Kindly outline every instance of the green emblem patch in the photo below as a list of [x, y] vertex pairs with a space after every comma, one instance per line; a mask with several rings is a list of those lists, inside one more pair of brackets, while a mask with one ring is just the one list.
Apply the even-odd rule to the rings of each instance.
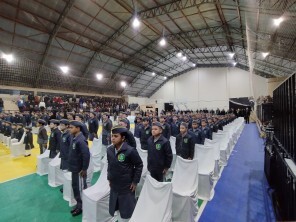
[[188, 138], [184, 138], [184, 143], [188, 143]]
[[156, 144], [156, 149], [159, 150], [161, 149], [161, 144]]
[[125, 155], [122, 153], [118, 155], [118, 160], [119, 162], [123, 162], [125, 159]]
[[146, 134], [148, 135], [149, 134], [149, 130], [146, 130]]

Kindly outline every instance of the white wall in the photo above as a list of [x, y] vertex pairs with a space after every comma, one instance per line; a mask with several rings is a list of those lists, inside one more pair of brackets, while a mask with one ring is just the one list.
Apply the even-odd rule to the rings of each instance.
[[224, 67], [226, 68], [199, 68], [177, 77], [170, 80], [153, 95], [150, 99], [158, 101], [159, 107], [164, 106], [162, 104], [166, 102], [173, 102], [179, 106], [179, 109], [194, 109], [192, 110], [203, 108], [213, 109], [220, 108], [228, 109], [229, 103], [229, 98], [246, 97], [253, 97], [251, 83], [253, 83], [254, 96], [256, 100], [257, 96], [267, 95], [267, 79], [256, 75], [251, 76], [249, 72], [234, 67], [232, 68]]

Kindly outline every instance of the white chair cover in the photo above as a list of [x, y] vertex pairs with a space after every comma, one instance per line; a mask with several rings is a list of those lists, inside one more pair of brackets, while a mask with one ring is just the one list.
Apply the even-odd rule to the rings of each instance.
[[63, 192], [63, 199], [69, 202], [69, 206], [71, 207], [76, 205], [77, 202], [76, 201], [74, 198], [74, 196], [72, 186], [72, 173], [70, 172], [65, 172], [64, 175]]
[[4, 134], [1, 133], [0, 136], [0, 142], [3, 142]]
[[9, 149], [11, 145], [11, 140], [14, 140], [10, 138], [12, 137], [8, 137], [7, 140], [7, 144], [6, 145]]
[[173, 221], [188, 222], [194, 222], [196, 217], [198, 208], [196, 194], [197, 196], [198, 184], [198, 159], [190, 160], [186, 160], [178, 156], [176, 162], [174, 173], [172, 180], [173, 192], [173, 198], [172, 211], [173, 215], [172, 217]]
[[37, 174], [41, 176], [48, 174], [48, 166], [51, 159], [50, 160], [49, 155], [50, 151], [47, 149], [46, 148], [45, 152], [38, 156], [37, 157]]
[[213, 174], [213, 179], [217, 180], [219, 177], [220, 168], [219, 164], [220, 158], [220, 146], [218, 142], [213, 140], [205, 139], [205, 144], [204, 142], [205, 148], [211, 147], [209, 148], [214, 148], [215, 150], [215, 166]]
[[171, 136], [170, 139], [170, 143], [172, 151], [173, 157], [172, 163], [170, 168], [166, 176], [166, 180], [171, 179], [172, 177], [175, 166], [177, 154], [176, 156], [176, 150], [175, 145], [176, 141], [176, 137]]
[[140, 139], [136, 137], [135, 136], [136, 145], [138, 150], [140, 148], [141, 150], [141, 146]]
[[136, 191], [136, 197], [139, 197], [141, 191], [145, 182], [146, 177], [148, 173], [147, 164], [148, 151], [146, 150], [138, 149], [139, 156], [141, 157], [143, 164], [143, 168], [140, 181], [137, 186]]
[[24, 142], [25, 134], [24, 132], [21, 139], [19, 142], [12, 143], [10, 149], [11, 149], [11, 153], [12, 157], [24, 156], [25, 154], [25, 146]]
[[99, 172], [102, 168], [102, 162], [101, 162], [103, 157], [102, 156], [102, 137], [101, 135], [98, 139], [94, 138], [92, 145], [92, 149], [91, 147], [90, 151], [92, 158], [94, 170], [94, 172]]
[[38, 134], [39, 127], [32, 127], [32, 134]]
[[83, 206], [83, 216], [82, 221], [87, 222], [103, 222], [116, 221], [109, 213], [109, 202], [110, 190], [109, 183], [107, 179], [107, 165], [104, 165], [104, 167], [98, 180], [95, 184], [82, 192]]
[[12, 137], [5, 137], [4, 143], [9, 149], [9, 142], [11, 138]]
[[212, 199], [214, 194], [213, 183], [211, 176], [214, 170], [215, 164], [215, 152], [214, 148], [205, 148], [204, 145], [196, 144], [195, 147], [195, 156], [198, 160], [198, 171], [199, 175], [198, 186], [198, 198], [204, 200], [210, 200]]
[[56, 187], [62, 185], [64, 181], [64, 175], [63, 171], [60, 168], [61, 160], [59, 157], [60, 154], [57, 154], [56, 157], [49, 162], [48, 171], [48, 185], [52, 187]]
[[136, 206], [132, 216], [129, 222], [172, 222], [172, 183], [161, 183], [155, 180], [149, 175], [147, 175], [145, 182]]

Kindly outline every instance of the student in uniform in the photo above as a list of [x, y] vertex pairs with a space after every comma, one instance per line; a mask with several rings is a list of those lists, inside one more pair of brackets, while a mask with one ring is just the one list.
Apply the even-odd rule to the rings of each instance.
[[60, 122], [61, 137], [60, 152], [61, 163], [60, 168], [61, 169], [66, 171], [69, 168], [68, 163], [69, 152], [72, 138], [70, 133], [69, 130], [69, 120], [65, 119], [61, 119]]
[[195, 144], [202, 144], [202, 134], [200, 129], [198, 125], [198, 120], [193, 120], [192, 123], [192, 127], [193, 128], [189, 129], [189, 133], [192, 135], [194, 135], [194, 138]]
[[194, 137], [188, 133], [188, 124], [183, 122], [180, 125], [180, 133], [176, 138], [176, 154], [184, 159], [192, 160], [194, 158], [194, 154], [195, 142]]
[[7, 121], [6, 122], [6, 126], [4, 136], [11, 137], [11, 130], [12, 132], [11, 122]]
[[111, 143], [111, 136], [112, 122], [109, 118], [107, 113], [104, 113], [102, 117], [102, 126], [103, 124], [102, 133], [102, 157], [104, 157], [106, 153], [107, 148]]
[[31, 156], [31, 149], [34, 148], [33, 141], [33, 136], [31, 131], [32, 129], [32, 128], [28, 126], [26, 127], [25, 128], [25, 134], [26, 132], [24, 140], [25, 148], [25, 157]]
[[95, 113], [91, 112], [90, 115], [90, 117], [88, 121], [89, 131], [89, 140], [92, 141], [93, 141], [94, 138], [98, 138], [97, 132], [98, 132], [99, 127], [99, 123]]
[[166, 174], [168, 170], [171, 166], [173, 156], [169, 140], [166, 139], [163, 135], [163, 126], [160, 122], [155, 122], [152, 126], [152, 135], [148, 140], [148, 155], [147, 159], [148, 167], [147, 165], [148, 170], [153, 178], [160, 182], [163, 182], [165, 174]]
[[138, 116], [137, 118], [136, 116], [136, 120], [134, 132], [134, 137], [139, 138], [140, 138], [141, 129], [143, 128], [142, 121], [142, 117]]
[[163, 116], [161, 116], [159, 120], [160, 120], [160, 123], [162, 124], [163, 132], [162, 130], [163, 135], [166, 139], [170, 140], [171, 132], [170, 126], [167, 122], [166, 124], [166, 118], [163, 114]]
[[172, 121], [170, 125], [171, 127], [171, 136], [172, 136], [176, 137], [180, 132], [180, 122], [179, 124], [177, 115], [173, 115]]
[[77, 204], [71, 211], [72, 216], [76, 216], [82, 214], [82, 204], [81, 193], [82, 189], [86, 189], [87, 187], [86, 181], [87, 177], [87, 170], [89, 166], [90, 158], [90, 154], [87, 142], [85, 137], [82, 132], [83, 128], [83, 123], [76, 121], [71, 121], [69, 126], [71, 135], [73, 136], [70, 147], [68, 162], [69, 166], [68, 170], [72, 173], [72, 187], [74, 195], [75, 201], [76, 199]]
[[37, 143], [39, 144], [40, 150], [40, 154], [42, 154], [47, 148], [48, 137], [46, 129], [45, 130], [46, 121], [42, 119], [39, 119], [37, 123], [37, 125], [39, 128], [38, 132]]
[[136, 149], [130, 146], [125, 142], [127, 133], [128, 130], [124, 127], [120, 126], [115, 126], [112, 130], [112, 145], [108, 147], [107, 154], [108, 166], [108, 170], [107, 177], [109, 181], [110, 185], [110, 190], [109, 211], [110, 215], [114, 216], [115, 211], [119, 210], [120, 217], [120, 221], [128, 221], [131, 217], [133, 213], [136, 203], [135, 194], [136, 187], [140, 180], [143, 167], [143, 163]]
[[13, 139], [17, 137], [17, 125], [14, 123], [12, 123], [11, 139]]
[[212, 139], [211, 137], [211, 133], [209, 128], [208, 127], [205, 119], [202, 119], [201, 124], [202, 125], [201, 129], [202, 143], [203, 145], [206, 138], [208, 139]]
[[24, 133], [23, 124], [21, 123], [17, 123], [17, 130], [16, 139], [18, 139], [18, 143], [20, 141]]
[[56, 157], [56, 155], [60, 152], [61, 138], [61, 132], [58, 128], [59, 124], [59, 120], [53, 119], [49, 121], [51, 122], [50, 123], [49, 127], [51, 128], [51, 132], [49, 142], [49, 148], [50, 152], [49, 157], [50, 158], [52, 159]]
[[148, 150], [148, 140], [152, 135], [151, 130], [151, 126], [149, 124], [149, 119], [148, 117], [144, 117], [142, 120], [143, 127], [141, 128], [140, 137], [141, 149], [146, 150]]
[[87, 129], [87, 127], [83, 121], [84, 118], [82, 114], [76, 114], [75, 116], [75, 120], [81, 122], [82, 124], [83, 129], [82, 132], [86, 139], [86, 141], [87, 141], [89, 133]]
[[[130, 131], [131, 130], [127, 130], [126, 135], [126, 142], [127, 142], [129, 146], [136, 148], [137, 147], [136, 142], [136, 141], [133, 135]], [[123, 127], [127, 128], [127, 126], [128, 122], [126, 118], [124, 118], [119, 121], [119, 125], [123, 126]]]
[[129, 131], [130, 129], [130, 122], [127, 117], [127, 113], [125, 112], [123, 112], [121, 118], [122, 119], [127, 119], [127, 127], [126, 127]]

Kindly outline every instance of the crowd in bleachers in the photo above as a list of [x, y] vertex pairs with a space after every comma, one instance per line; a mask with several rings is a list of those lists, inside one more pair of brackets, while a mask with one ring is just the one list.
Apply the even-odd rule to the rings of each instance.
[[128, 105], [124, 99], [120, 98], [110, 97], [88, 96], [77, 96], [75, 97], [71, 95], [66, 95], [60, 96], [54, 95], [47, 94], [49, 95], [39, 96], [30, 94], [28, 95], [24, 95], [19, 97], [19, 98], [16, 102], [20, 112], [25, 111], [57, 111], [65, 111], [69, 112], [73, 111], [77, 112], [81, 111], [96, 112], [108, 112], [112, 113], [115, 112], [119, 113], [121, 111], [126, 110]]

